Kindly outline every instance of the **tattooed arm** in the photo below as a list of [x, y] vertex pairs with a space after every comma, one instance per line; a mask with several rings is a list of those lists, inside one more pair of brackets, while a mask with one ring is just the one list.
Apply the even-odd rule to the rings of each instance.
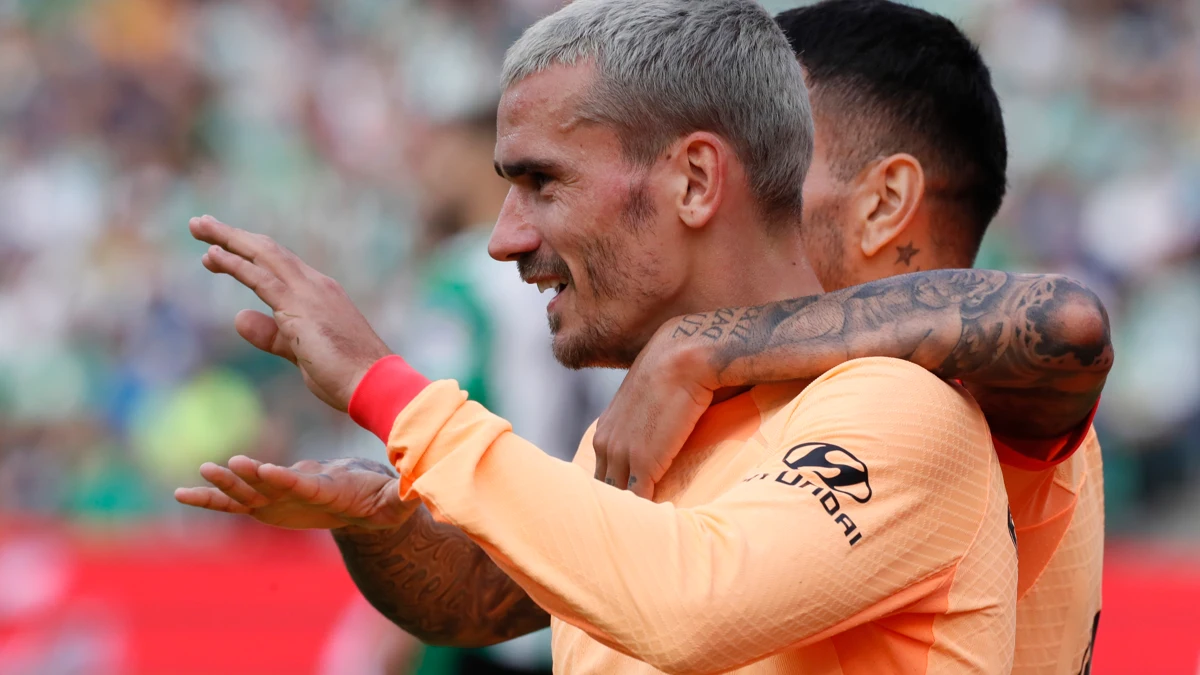
[[812, 377], [845, 360], [869, 356], [888, 356], [911, 361], [947, 379], [961, 379], [978, 399], [996, 434], [1025, 438], [1048, 438], [1066, 433], [1085, 419], [1098, 400], [1113, 358], [1107, 313], [1095, 295], [1079, 283], [1063, 276], [1021, 275], [979, 270], [942, 270], [894, 277], [820, 296], [797, 299], [758, 307], [719, 311], [681, 319], [671, 336], [702, 346], [719, 386], [734, 386]]
[[1084, 421], [1098, 400], [1113, 358], [1107, 313], [1095, 295], [1081, 284], [1062, 276], [1010, 274], [983, 270], [940, 270], [892, 277], [823, 295], [794, 299], [756, 307], [733, 308], [682, 317], [662, 327], [638, 359], [612, 405], [601, 418], [595, 438], [598, 477], [626, 486], [648, 496], [717, 389], [814, 378], [840, 363], [860, 357], [881, 356], [908, 360], [948, 379], [961, 379], [978, 400], [995, 434], [1020, 439], [1054, 438], [1067, 433]]
[[[427, 644], [461, 647], [482, 647], [502, 642], [549, 626], [549, 615], [531, 600], [524, 590], [504, 573], [476, 543], [452, 525], [437, 522], [423, 504], [396, 529], [377, 529], [348, 526], [331, 531], [353, 581], [367, 600], [390, 621]], [[362, 460], [362, 467], [394, 478], [390, 467]]]
[[420, 501], [402, 501], [395, 473], [386, 464], [359, 458], [320, 461], [304, 460], [285, 468], [237, 455], [224, 466], [207, 463], [200, 469], [209, 486], [177, 489], [175, 496], [183, 504], [225, 513], [245, 515], [267, 525], [293, 529], [331, 529], [351, 576], [365, 597], [386, 617], [422, 641], [433, 644], [472, 647], [498, 643], [547, 626], [550, 618], [475, 543], [454, 527], [436, 522]]
[[425, 507], [421, 506], [399, 529], [376, 530], [347, 527], [332, 532], [352, 579], [361, 592], [378, 611], [394, 623], [427, 644], [463, 647], [479, 647], [499, 643], [549, 626], [549, 615], [531, 600], [524, 590], [507, 576], [470, 538], [451, 525], [436, 522]]

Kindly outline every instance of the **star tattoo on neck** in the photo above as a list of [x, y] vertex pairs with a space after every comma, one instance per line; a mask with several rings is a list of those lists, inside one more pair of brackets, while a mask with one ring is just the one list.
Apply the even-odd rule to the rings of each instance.
[[911, 261], [914, 256], [920, 252], [920, 249], [916, 249], [911, 241], [908, 244], [902, 247], [897, 247], [898, 254], [897, 264], [903, 263], [907, 266], [911, 266]]

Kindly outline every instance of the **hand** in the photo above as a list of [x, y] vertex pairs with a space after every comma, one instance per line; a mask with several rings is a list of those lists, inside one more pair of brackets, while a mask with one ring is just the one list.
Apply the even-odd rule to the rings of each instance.
[[226, 513], [247, 515], [265, 524], [292, 529], [334, 529], [349, 526], [371, 529], [388, 529], [400, 526], [419, 505], [418, 501], [404, 502], [400, 499], [397, 479], [385, 465], [361, 459], [343, 459], [323, 462], [304, 460], [288, 468], [259, 462], [243, 455], [229, 459], [228, 468], [208, 462], [201, 466], [200, 473], [213, 487], [180, 488], [175, 491], [175, 499], [183, 504]]
[[269, 238], [225, 225], [210, 216], [190, 219], [189, 228], [194, 238], [213, 245], [201, 260], [211, 272], [228, 274], [257, 294], [274, 311], [274, 318], [248, 309], [235, 318], [235, 328], [241, 336], [257, 348], [287, 359], [298, 366], [309, 389], [327, 405], [344, 412], [357, 385], [375, 362], [391, 353], [338, 283], [314, 270], [292, 253]]
[[662, 478], [703, 414], [712, 403], [717, 384], [715, 376], [711, 375], [707, 353], [701, 342], [673, 338], [679, 319], [665, 323], [656, 333], [634, 362], [613, 400], [599, 419], [593, 441], [596, 457], [596, 478], [646, 498], [653, 497], [655, 484]]

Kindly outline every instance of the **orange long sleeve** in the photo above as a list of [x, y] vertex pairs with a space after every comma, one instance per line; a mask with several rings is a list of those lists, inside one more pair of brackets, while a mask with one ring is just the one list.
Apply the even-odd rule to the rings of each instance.
[[[929, 640], [922, 657], [907, 647], [886, 648], [890, 659], [923, 659], [924, 672], [1006, 672], [1011, 665], [1016, 568], [1000, 474], [982, 415], [968, 396], [912, 365], [888, 359], [861, 359], [833, 369], [793, 399], [760, 414], [758, 428], [751, 434], [728, 434], [701, 448], [684, 448], [703, 457], [698, 468], [681, 455], [680, 470], [694, 473], [673, 503], [654, 503], [596, 481], [584, 468], [554, 459], [512, 433], [508, 424], [467, 399], [453, 382], [429, 385], [397, 416], [388, 444], [406, 498], [419, 495], [438, 519], [451, 523], [472, 537], [545, 609], [602, 644], [669, 673], [719, 673], [844, 634], [872, 622], [903, 616], [933, 617], [928, 622], [891, 628], [904, 639]], [[864, 635], [865, 644], [887, 639]]]

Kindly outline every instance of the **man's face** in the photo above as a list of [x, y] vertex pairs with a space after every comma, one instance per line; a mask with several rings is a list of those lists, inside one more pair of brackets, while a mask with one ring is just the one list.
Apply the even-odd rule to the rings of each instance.
[[495, 161], [498, 169], [512, 184], [488, 247], [496, 260], [516, 261], [522, 278], [555, 294], [547, 307], [556, 358], [569, 367], [628, 367], [657, 327], [674, 314], [670, 306], [682, 287], [686, 266], [662, 171], [630, 164], [622, 155], [620, 141], [612, 128], [577, 118], [578, 103], [592, 79], [591, 66], [556, 66], [518, 82], [506, 91], [500, 103]]

